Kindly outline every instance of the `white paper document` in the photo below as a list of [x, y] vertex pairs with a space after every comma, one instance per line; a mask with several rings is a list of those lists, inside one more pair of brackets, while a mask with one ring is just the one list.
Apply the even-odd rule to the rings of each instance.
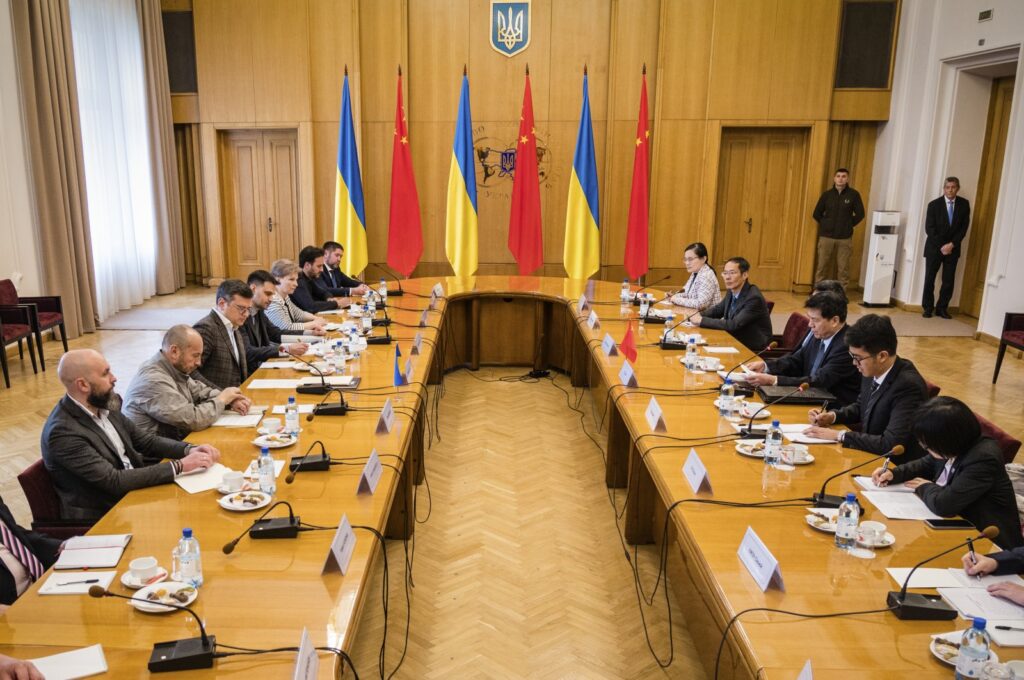
[[[353, 383], [354, 377], [350, 375], [346, 375], [342, 376], [328, 376], [322, 378], [329, 385], [341, 387], [349, 386]], [[300, 384], [321, 384], [321, 377], [319, 376], [314, 377], [304, 378], [300, 380]]]
[[908, 488], [903, 484], [892, 484], [885, 486], [877, 486], [873, 481], [871, 477], [863, 476], [855, 476], [854, 481], [863, 489], [867, 491], [892, 492], [900, 492], [913, 493], [913, 489]]
[[730, 347], [706, 346], [702, 349], [707, 353], [716, 354], [738, 354], [739, 350], [735, 348]]
[[87, 572], [51, 572], [50, 575], [38, 591], [38, 595], [75, 595], [88, 594], [89, 590], [94, 584], [108, 589], [117, 571], [89, 571]]
[[131, 539], [132, 534], [116, 534], [112, 535], [81, 536], [69, 539], [65, 544], [53, 569], [60, 570], [94, 568], [108, 568], [115, 567], [120, 559], [125, 547]]
[[[914, 573], [908, 588], [955, 588], [961, 585], [957, 578], [952, 574], [950, 569], [942, 568], [919, 568]], [[902, 568], [890, 567], [885, 570], [900, 588], [912, 569], [910, 567]]]
[[791, 423], [789, 424], [781, 424], [780, 426], [786, 439], [794, 443], [811, 444], [835, 444], [835, 440], [816, 438], [802, 434], [810, 425], [806, 423]]
[[248, 389], [294, 389], [300, 384], [300, 380], [296, 379], [253, 379], [248, 386]]
[[301, 362], [284, 360], [285, 361], [265, 361], [260, 366], [261, 369], [296, 369]]
[[262, 413], [243, 415], [233, 412], [225, 412], [211, 425], [214, 427], [226, 427], [235, 428], [256, 427], [263, 416]]
[[[315, 404], [297, 404], [299, 414], [307, 414], [313, 412]], [[272, 410], [272, 413], [276, 415], [284, 415], [286, 411], [286, 405], [275, 405]]]
[[100, 674], [108, 672], [108, 668], [104, 653], [101, 645], [97, 644], [89, 647], [31, 660], [33, 664], [47, 680], [73, 680]]
[[219, 463], [214, 463], [212, 466], [204, 471], [194, 474], [180, 475], [175, 478], [175, 483], [189, 494], [194, 494], [214, 489], [222, 483], [224, 473], [229, 471], [230, 469]]
[[912, 493], [894, 493], [886, 491], [865, 491], [864, 496], [881, 512], [889, 519], [908, 519], [917, 520], [940, 519], [942, 518], [929, 510], [922, 500]]
[[[994, 620], [988, 621], [986, 629], [993, 641], [1000, 647], [1024, 647], [1024, 619], [1018, 619], [1014, 620]], [[1019, 630], [999, 630], [996, 626], [1006, 626]]]
[[981, 617], [990, 620], [1014, 620], [1021, 621], [1024, 617], [1024, 608], [1007, 600], [990, 595], [986, 590], [977, 588], [939, 588], [938, 592], [949, 604], [958, 610], [963, 618]]

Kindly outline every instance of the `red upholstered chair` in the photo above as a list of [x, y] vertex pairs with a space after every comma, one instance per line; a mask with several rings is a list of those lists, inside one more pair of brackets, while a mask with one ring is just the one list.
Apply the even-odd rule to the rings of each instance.
[[18, 480], [27, 498], [33, 518], [32, 529], [59, 539], [65, 539], [85, 534], [92, 526], [84, 524], [79, 520], [62, 520], [60, 516], [60, 503], [49, 474], [41, 459], [36, 461], [18, 475]]
[[766, 300], [766, 304], [769, 314], [771, 314], [774, 308], [774, 303], [775, 302]]
[[6, 348], [10, 343], [17, 341], [19, 350], [19, 355], [23, 360], [23, 349], [22, 340], [27, 340], [33, 371], [37, 372], [34, 344], [29, 311], [22, 307], [0, 305], [0, 337], [2, 337], [2, 345], [0, 345], [0, 362], [6, 387], [10, 389], [9, 369]]
[[763, 358], [776, 358], [787, 355], [799, 348], [809, 329], [809, 320], [807, 316], [799, 312], [792, 312], [781, 335], [773, 335], [772, 340], [779, 346], [762, 354]]
[[926, 379], [924, 379], [926, 386], [927, 391], [928, 399], [931, 399], [937, 397], [941, 391], [941, 388], [937, 385]]
[[998, 443], [1002, 451], [1005, 464], [1012, 463], [1017, 453], [1021, 446], [1022, 442], [1001, 429], [993, 423], [975, 412], [975, 415], [979, 423], [983, 435], [990, 437]]
[[30, 322], [39, 350], [39, 360], [41, 369], [45, 372], [45, 362], [41, 335], [43, 331], [53, 329], [54, 336], [59, 329], [64, 352], [68, 351], [67, 337], [64, 320], [61, 300], [61, 296], [31, 296], [27, 297], [19, 296], [13, 282], [8, 279], [0, 280], [0, 305], [17, 306], [25, 307], [29, 313]]
[[1000, 345], [995, 366], [992, 383], [996, 383], [1006, 350], [1008, 346], [1012, 347], [1018, 350], [1024, 350], [1024, 313], [1006, 313], [1003, 327], [1000, 339]]

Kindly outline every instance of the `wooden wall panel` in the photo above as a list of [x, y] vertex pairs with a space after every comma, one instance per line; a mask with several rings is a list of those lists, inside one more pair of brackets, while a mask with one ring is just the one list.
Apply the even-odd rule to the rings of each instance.
[[[611, 15], [611, 4], [609, 0], [560, 0], [553, 5], [551, 19], [553, 39], [551, 45], [549, 91], [550, 103], [549, 120], [554, 121], [572, 121], [578, 123], [580, 112], [583, 65], [587, 65], [590, 76], [588, 85], [593, 120], [607, 120], [609, 57], [609, 42]], [[600, 178], [601, 167], [597, 170]], [[571, 158], [572, 148], [568, 152]]]
[[310, 120], [310, 74], [308, 16], [308, 3], [304, 0], [262, 0], [257, 5], [257, 23], [250, 37], [253, 68], [253, 84], [256, 122], [261, 123], [275, 123]]
[[662, 3], [661, 33], [666, 37], [659, 41], [658, 72], [658, 98], [652, 100], [652, 105], [656, 103], [658, 120], [703, 119], [707, 117], [714, 3], [703, 0], [680, 0]]
[[257, 15], [246, 0], [195, 0], [194, 12], [197, 73], [201, 122], [255, 123], [254, 66], [252, 59], [251, 41], [257, 22]]
[[[468, 66], [470, 35], [468, 0], [451, 0], [447, 2], [436, 2], [432, 0], [408, 0], [409, 25], [416, 28], [409, 32], [409, 100], [407, 104], [407, 115], [410, 123], [452, 121], [456, 120], [461, 76], [464, 64]], [[473, 85], [475, 73], [471, 79], [471, 109]], [[452, 133], [446, 134], [450, 145]], [[410, 129], [412, 136], [417, 133]]]
[[714, 6], [712, 59], [708, 100], [708, 119], [767, 119], [771, 86], [770, 75], [773, 65], [769, 63], [774, 37], [778, 0], [716, 0]]
[[[860, 193], [866, 210], [869, 206], [875, 148], [878, 131], [877, 122], [833, 122], [828, 127], [828, 140], [827, 159], [822, 180], [821, 190], [831, 187], [834, 170], [839, 167], [847, 167], [850, 171], [850, 185]], [[870, 227], [871, 216], [869, 212], [863, 222], [855, 228], [854, 233], [850, 269], [854, 277], [858, 276], [861, 269], [864, 247]]]
[[704, 188], [704, 150], [706, 123], [702, 120], [662, 120], [658, 129], [658, 152], [652, 170], [652, 188], [650, 248], [650, 266], [659, 268], [682, 267], [682, 247], [691, 242], [705, 238], [710, 226], [703, 234], [701, 228], [700, 198]]
[[[322, 244], [324, 240], [333, 239], [335, 185], [336, 181], [336, 166], [338, 135], [338, 121], [312, 122], [314, 176], [313, 183], [315, 210], [314, 225], [317, 245]], [[288, 255], [282, 253], [282, 257], [297, 258], [297, 253]], [[365, 159], [361, 159], [364, 168], [366, 164]]]
[[[404, 99], [408, 111], [408, 40], [406, 30], [406, 4], [404, 0], [374, 0], [360, 2], [358, 6], [358, 35], [353, 37], [359, 41], [359, 82], [358, 95], [360, 99], [361, 119], [365, 122], [387, 122], [393, 124], [394, 119], [397, 67], [401, 64], [403, 68], [405, 87]], [[330, 113], [337, 119], [338, 96], [335, 101], [326, 103], [325, 112]]]
[[829, 0], [785, 0], [779, 3], [768, 59], [762, 67], [770, 78], [771, 88], [769, 98], [768, 117], [774, 119], [828, 119], [835, 62], [837, 34], [841, 7], [840, 3]]

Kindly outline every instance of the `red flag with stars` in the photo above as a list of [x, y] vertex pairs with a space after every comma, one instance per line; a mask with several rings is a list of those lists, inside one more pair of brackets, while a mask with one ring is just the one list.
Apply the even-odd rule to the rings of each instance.
[[632, 322], [631, 320], [627, 322], [627, 329], [622, 341], [618, 346], [619, 350], [631, 363], [635, 363], [637, 356], [637, 351]]
[[517, 142], [509, 227], [508, 246], [518, 264], [519, 275], [529, 275], [543, 264], [541, 213], [537, 149], [529, 71], [527, 66], [520, 127]]
[[413, 169], [407, 124], [403, 105], [401, 67], [398, 71], [397, 102], [394, 133], [389, 220], [387, 262], [390, 267], [407, 277], [411, 275], [419, 260], [423, 249], [422, 228], [419, 202]]
[[631, 194], [624, 258], [624, 265], [627, 276], [632, 279], [637, 279], [648, 271], [649, 184], [649, 138], [647, 90], [646, 81], [646, 66], [644, 66], [642, 79], [638, 125], [635, 141], [635, 152]]

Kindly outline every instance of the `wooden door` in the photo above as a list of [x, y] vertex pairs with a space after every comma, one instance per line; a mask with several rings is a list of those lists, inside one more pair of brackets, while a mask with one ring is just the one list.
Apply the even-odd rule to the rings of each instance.
[[298, 178], [297, 135], [295, 130], [230, 130], [221, 134], [221, 176], [223, 203], [223, 230], [227, 255], [228, 276], [243, 279], [254, 269], [269, 269], [270, 263], [279, 258], [296, 259], [299, 247]]
[[800, 212], [805, 184], [807, 133], [806, 129], [766, 128], [734, 128], [723, 130], [721, 146], [712, 260], [718, 268], [728, 257], [743, 256], [751, 263], [751, 281], [764, 290], [791, 290], [794, 279], [794, 241], [803, 221]]
[[1015, 80], [1012, 76], [993, 80], [986, 134], [977, 190], [967, 237], [966, 258], [962, 259], [964, 268], [959, 311], [974, 317], [979, 317], [985, 283], [995, 214], [1005, 152]]

